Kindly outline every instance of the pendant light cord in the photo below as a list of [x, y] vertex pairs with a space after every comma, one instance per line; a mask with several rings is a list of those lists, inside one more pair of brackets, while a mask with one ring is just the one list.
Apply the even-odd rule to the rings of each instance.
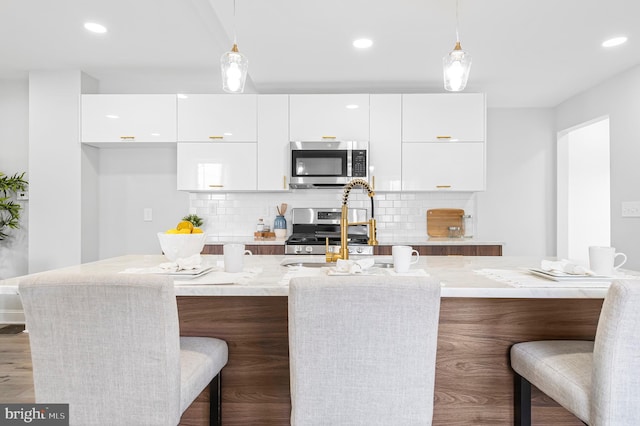
[[235, 45], [237, 44], [236, 29], [236, 0], [233, 0], [233, 28], [234, 40], [233, 44]]
[[[456, 0], [456, 41], [459, 42], [459, 9], [458, 4], [459, 6], [459, 0]], [[235, 4], [235, 0], [234, 0], [234, 4]]]

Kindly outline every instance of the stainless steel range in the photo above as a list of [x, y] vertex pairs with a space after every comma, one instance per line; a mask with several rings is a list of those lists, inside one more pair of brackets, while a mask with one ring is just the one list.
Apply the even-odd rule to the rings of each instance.
[[[340, 228], [341, 208], [293, 208], [292, 213], [292, 233], [285, 243], [285, 254], [325, 254], [327, 241], [330, 247], [340, 247]], [[373, 255], [373, 246], [368, 245], [368, 228], [366, 224], [349, 226], [348, 233], [348, 243], [349, 253], [355, 255]], [[348, 222], [367, 222], [367, 210], [354, 208], [348, 211]]]

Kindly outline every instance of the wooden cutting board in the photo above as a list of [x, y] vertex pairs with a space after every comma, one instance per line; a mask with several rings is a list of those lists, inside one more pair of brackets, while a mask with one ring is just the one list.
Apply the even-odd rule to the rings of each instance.
[[431, 209], [427, 210], [426, 218], [427, 222], [427, 234], [431, 237], [449, 237], [449, 226], [455, 226], [462, 227], [462, 217], [464, 214], [464, 209], [442, 208], [437, 209]]

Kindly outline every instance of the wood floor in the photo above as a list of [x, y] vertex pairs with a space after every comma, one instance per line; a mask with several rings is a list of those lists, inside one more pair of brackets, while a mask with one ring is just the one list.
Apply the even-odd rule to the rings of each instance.
[[29, 347], [28, 335], [22, 332], [14, 333], [11, 326], [0, 328], [0, 402], [5, 403], [31, 403], [35, 400], [34, 395], [32, 369]]

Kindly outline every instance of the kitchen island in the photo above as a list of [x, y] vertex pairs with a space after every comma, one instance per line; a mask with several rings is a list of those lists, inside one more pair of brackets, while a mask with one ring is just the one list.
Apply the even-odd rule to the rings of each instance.
[[[602, 302], [607, 290], [605, 283], [561, 284], [533, 276], [520, 268], [539, 267], [540, 259], [500, 257], [421, 256], [414, 272], [424, 271], [443, 283], [437, 355], [434, 416], [434, 425], [513, 425], [512, 405], [513, 381], [507, 352], [513, 343], [530, 340], [553, 339], [593, 339]], [[229, 345], [229, 362], [223, 371], [223, 423], [227, 425], [288, 425], [290, 407], [287, 320], [287, 280], [292, 277], [327, 273], [324, 268], [290, 268], [280, 265], [284, 261], [322, 261], [324, 257], [290, 256], [246, 256], [245, 272], [236, 279], [225, 277], [223, 272], [214, 272], [192, 279], [176, 278], [181, 334], [192, 336], [210, 336], [225, 339]], [[91, 272], [121, 272], [131, 268], [151, 268], [165, 261], [163, 256], [126, 256], [65, 268], [66, 271]], [[573, 416], [539, 393], [534, 393], [533, 410], [534, 424], [581, 425]], [[183, 417], [183, 424], [198, 424], [208, 413], [206, 390]], [[3, 292], [16, 291], [19, 277], [0, 282]], [[205, 256], [205, 262], [215, 266], [222, 260], [222, 256]], [[391, 270], [379, 268], [374, 272], [388, 275]], [[389, 257], [376, 257], [382, 264], [389, 261]]]

